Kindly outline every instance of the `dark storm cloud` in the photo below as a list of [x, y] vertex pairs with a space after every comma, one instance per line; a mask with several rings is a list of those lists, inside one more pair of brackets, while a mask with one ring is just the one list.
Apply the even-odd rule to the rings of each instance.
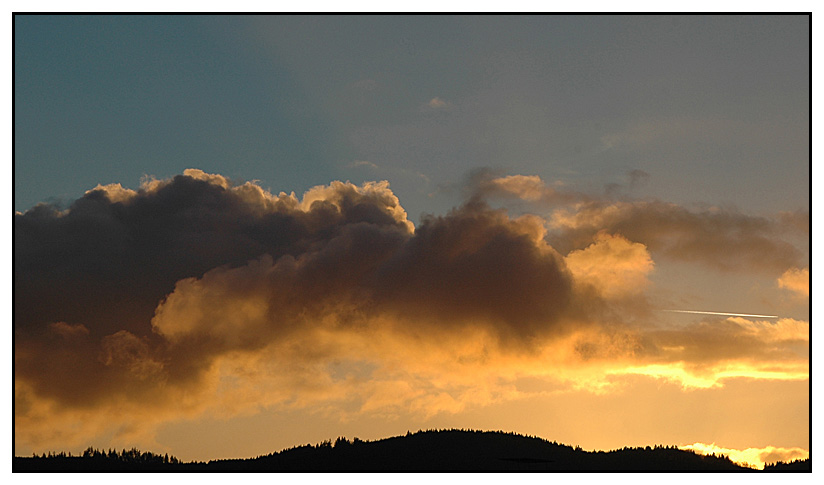
[[[274, 258], [305, 253], [326, 245], [349, 226], [379, 227], [395, 235], [408, 233], [408, 223], [398, 215], [397, 199], [386, 189], [376, 186], [372, 191], [340, 183], [323, 189], [329, 192], [303, 210], [293, 195], [270, 196], [252, 184], [231, 187], [225, 179], [194, 170], [170, 180], [147, 182], [137, 193], [111, 185], [90, 191], [63, 212], [44, 204], [14, 217], [15, 250], [14, 289], [17, 374], [48, 395], [72, 393], [80, 400], [94, 400], [106, 395], [122, 376], [113, 374], [120, 354], [132, 355], [122, 368], [129, 370], [123, 383], [137, 377], [131, 370], [155, 367], [149, 356], [138, 344], [158, 340], [151, 332], [151, 320], [158, 303], [175, 288], [176, 282], [222, 266], [237, 267], [266, 253]], [[66, 334], [66, 329], [82, 326], [86, 334], [83, 339], [55, 339], [55, 334]], [[80, 376], [87, 381], [70, 385], [64, 375]], [[118, 332], [141, 337], [131, 341]], [[103, 351], [92, 350], [101, 343]]]
[[465, 322], [478, 320], [494, 324], [497, 332], [522, 338], [540, 336], [570, 312], [570, 302], [573, 298], [572, 278], [561, 256], [543, 241], [544, 230], [537, 218], [511, 219], [505, 212], [492, 210], [483, 201], [473, 200], [444, 216], [425, 218], [413, 238], [382, 267], [379, 274], [378, 301], [391, 301], [392, 309], [404, 315], [418, 315], [425, 321]]
[[559, 330], [574, 298], [572, 278], [561, 256], [545, 243], [542, 223], [532, 216], [514, 219], [476, 199], [442, 217], [429, 217], [414, 233], [397, 199], [383, 182], [358, 186], [337, 182], [310, 190], [301, 201], [292, 195], [272, 196], [253, 184], [234, 185], [221, 176], [190, 170], [170, 180], [145, 182], [137, 192], [113, 185], [93, 189], [62, 212], [45, 204], [15, 216], [15, 285], [16, 379], [38, 395], [76, 406], [85, 406], [120, 395], [146, 400], [168, 385], [195, 385], [218, 357], [229, 352], [252, 352], [291, 338], [301, 340], [311, 329], [327, 325], [353, 327], [377, 320], [399, 322], [423, 333], [475, 327], [486, 329], [504, 345], [526, 345]]
[[[15, 216], [15, 292], [20, 314], [18, 320], [26, 324], [23, 330], [30, 331], [33, 321], [41, 324], [59, 320], [70, 322], [86, 317], [90, 303], [109, 306], [104, 321], [84, 322], [94, 334], [99, 324], [106, 328], [111, 320], [122, 321], [127, 329], [140, 329], [129, 325], [132, 313], [145, 323], [159, 299], [172, 290], [175, 282], [186, 277], [199, 276], [210, 269], [226, 264], [236, 266], [266, 253], [276, 258], [286, 254], [300, 254], [334, 235], [343, 226], [361, 222], [404, 229], [407, 225], [396, 220], [384, 205], [394, 201], [373, 200], [349, 187], [341, 186], [336, 203], [320, 200], [306, 211], [296, 209], [297, 200], [285, 195], [268, 198], [249, 187], [239, 187], [233, 190], [184, 174], [150, 189], [143, 189], [128, 200], [112, 203], [104, 190], [94, 190], [77, 200], [64, 214], [47, 205], [38, 206], [24, 214]], [[112, 300], [102, 302], [98, 293], [104, 287]]]

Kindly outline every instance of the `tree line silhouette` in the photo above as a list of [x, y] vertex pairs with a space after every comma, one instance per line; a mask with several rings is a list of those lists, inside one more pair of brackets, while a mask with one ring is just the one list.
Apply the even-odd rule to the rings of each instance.
[[162, 455], [149, 452], [142, 452], [136, 448], [119, 451], [110, 448], [107, 452], [89, 446], [81, 455], [73, 455], [69, 452], [49, 452], [39, 455], [35, 454], [31, 457], [14, 457], [14, 471], [98, 471], [169, 470], [174, 467], [182, 465], [187, 465], [177, 458], [166, 453]]
[[[90, 447], [80, 457], [64, 453], [14, 458], [13, 471], [229, 471], [235, 472], [298, 471], [509, 471], [717, 471], [756, 471], [751, 468], [733, 462], [725, 455], [705, 455], [671, 446], [626, 447], [610, 451], [589, 451], [533, 436], [524, 436], [512, 432], [457, 429], [429, 430], [372, 441], [363, 441], [356, 437], [351, 441], [345, 437], [297, 446], [254, 458], [213, 460], [208, 462], [182, 462], [173, 456], [142, 452], [136, 449], [104, 452]], [[786, 472], [811, 470], [810, 459], [780, 462], [768, 465], [764, 470]]]
[[805, 459], [796, 459], [789, 462], [778, 461], [775, 463], [767, 463], [764, 467], [764, 471], [783, 472], [792, 471], [807, 472], [811, 472], [811, 461], [810, 457]]

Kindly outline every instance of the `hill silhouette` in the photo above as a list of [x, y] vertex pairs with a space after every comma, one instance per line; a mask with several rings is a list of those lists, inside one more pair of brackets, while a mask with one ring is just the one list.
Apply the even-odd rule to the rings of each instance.
[[[725, 456], [703, 455], [669, 446], [625, 448], [619, 450], [591, 452], [539, 438], [510, 433], [451, 429], [422, 431], [374, 441], [348, 440], [340, 436], [334, 443], [330, 440], [314, 445], [299, 446], [255, 458], [182, 463], [175, 458], [136, 450], [103, 452], [90, 448], [81, 456], [56, 455], [14, 458], [13, 471], [207, 471], [258, 472], [295, 471], [399, 471], [509, 471], [628, 471], [754, 471], [734, 463]], [[795, 462], [791, 465], [779, 463], [773, 466], [772, 471], [791, 471], [803, 469], [803, 462]]]
[[810, 458], [802, 460], [798, 459], [788, 462], [778, 462], [765, 464], [764, 471], [779, 472], [811, 472], [811, 462]]

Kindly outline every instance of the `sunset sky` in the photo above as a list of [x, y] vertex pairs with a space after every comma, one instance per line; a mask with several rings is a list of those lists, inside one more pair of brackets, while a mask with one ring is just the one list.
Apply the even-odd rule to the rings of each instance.
[[249, 457], [341, 436], [377, 439], [430, 427], [516, 431], [591, 450], [664, 444], [722, 453], [752, 465], [807, 457], [810, 444], [810, 18], [806, 16], [514, 16], [15, 16], [14, 25], [14, 454], [135, 447], [188, 460]]

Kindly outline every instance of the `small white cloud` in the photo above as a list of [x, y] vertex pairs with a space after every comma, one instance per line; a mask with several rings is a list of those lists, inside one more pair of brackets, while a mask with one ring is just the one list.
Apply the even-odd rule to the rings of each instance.
[[451, 104], [438, 97], [433, 97], [427, 104], [428, 107], [432, 109], [445, 109], [451, 106]]
[[547, 189], [543, 180], [537, 175], [526, 176], [522, 175], [512, 175], [494, 179], [489, 182], [489, 186], [503, 192], [526, 200], [535, 201], [539, 200], [547, 194]]
[[367, 167], [373, 169], [379, 169], [379, 167], [375, 164], [369, 161], [363, 160], [356, 160], [348, 165], [350, 168], [363, 167]]

